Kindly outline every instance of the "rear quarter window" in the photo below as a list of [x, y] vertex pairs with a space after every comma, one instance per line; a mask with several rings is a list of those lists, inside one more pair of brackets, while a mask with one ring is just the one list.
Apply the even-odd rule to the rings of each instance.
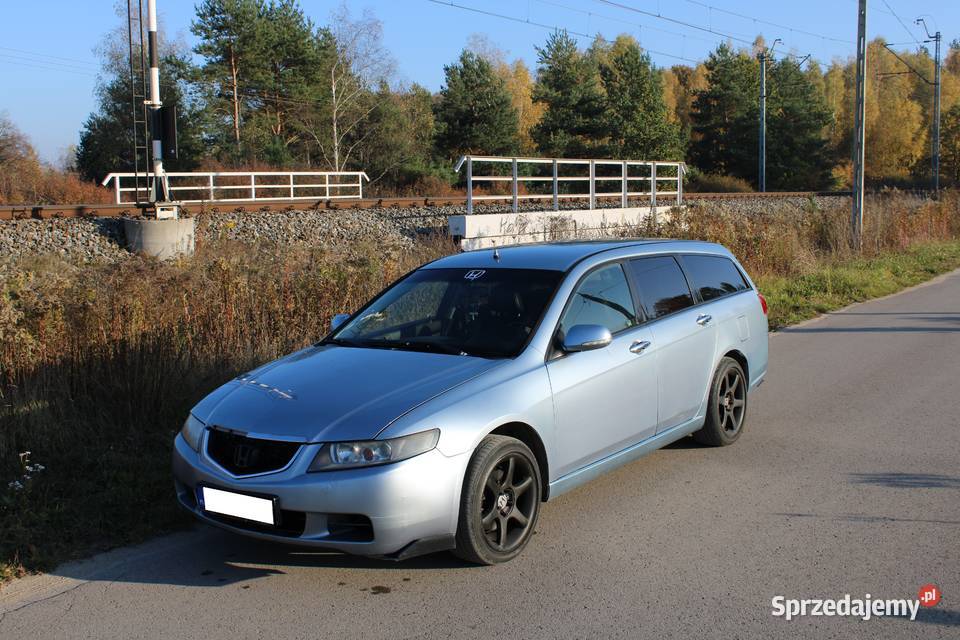
[[740, 271], [730, 259], [722, 256], [696, 255], [683, 255], [682, 259], [684, 268], [692, 287], [702, 301], [708, 301], [749, 289], [750, 288]]

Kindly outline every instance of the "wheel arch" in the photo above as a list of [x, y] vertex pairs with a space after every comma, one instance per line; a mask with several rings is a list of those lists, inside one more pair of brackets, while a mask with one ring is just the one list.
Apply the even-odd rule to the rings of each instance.
[[729, 357], [737, 361], [743, 369], [748, 388], [750, 384], [750, 376], [748, 360], [742, 352], [736, 349], [731, 349], [724, 354], [723, 357]]
[[499, 426], [491, 431], [488, 435], [501, 435], [514, 438], [521, 441], [533, 452], [540, 471], [542, 486], [542, 501], [546, 502], [549, 497], [549, 462], [544, 444], [538, 432], [531, 425], [521, 422], [510, 422]]

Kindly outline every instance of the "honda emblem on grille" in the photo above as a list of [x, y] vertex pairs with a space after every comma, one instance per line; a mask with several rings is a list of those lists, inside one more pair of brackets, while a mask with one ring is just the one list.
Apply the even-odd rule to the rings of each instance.
[[237, 468], [242, 469], [248, 468], [254, 463], [258, 453], [257, 449], [251, 446], [243, 444], [237, 444], [234, 449], [234, 464]]

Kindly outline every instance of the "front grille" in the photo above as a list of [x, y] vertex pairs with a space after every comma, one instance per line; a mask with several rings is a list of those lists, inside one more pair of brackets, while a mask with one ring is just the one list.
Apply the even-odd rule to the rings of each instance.
[[281, 469], [287, 466], [302, 445], [296, 443], [250, 438], [240, 434], [214, 428], [209, 431], [207, 442], [207, 455], [233, 475], [240, 476], [264, 473]]

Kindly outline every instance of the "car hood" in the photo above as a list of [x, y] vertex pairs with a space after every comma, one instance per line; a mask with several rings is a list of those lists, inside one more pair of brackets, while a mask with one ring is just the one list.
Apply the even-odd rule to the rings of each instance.
[[305, 349], [258, 368], [227, 383], [202, 400], [193, 410], [193, 414], [208, 425], [269, 436], [281, 436], [308, 442], [338, 441], [373, 438], [393, 421], [425, 402], [499, 365], [503, 361], [456, 355], [323, 345]]

